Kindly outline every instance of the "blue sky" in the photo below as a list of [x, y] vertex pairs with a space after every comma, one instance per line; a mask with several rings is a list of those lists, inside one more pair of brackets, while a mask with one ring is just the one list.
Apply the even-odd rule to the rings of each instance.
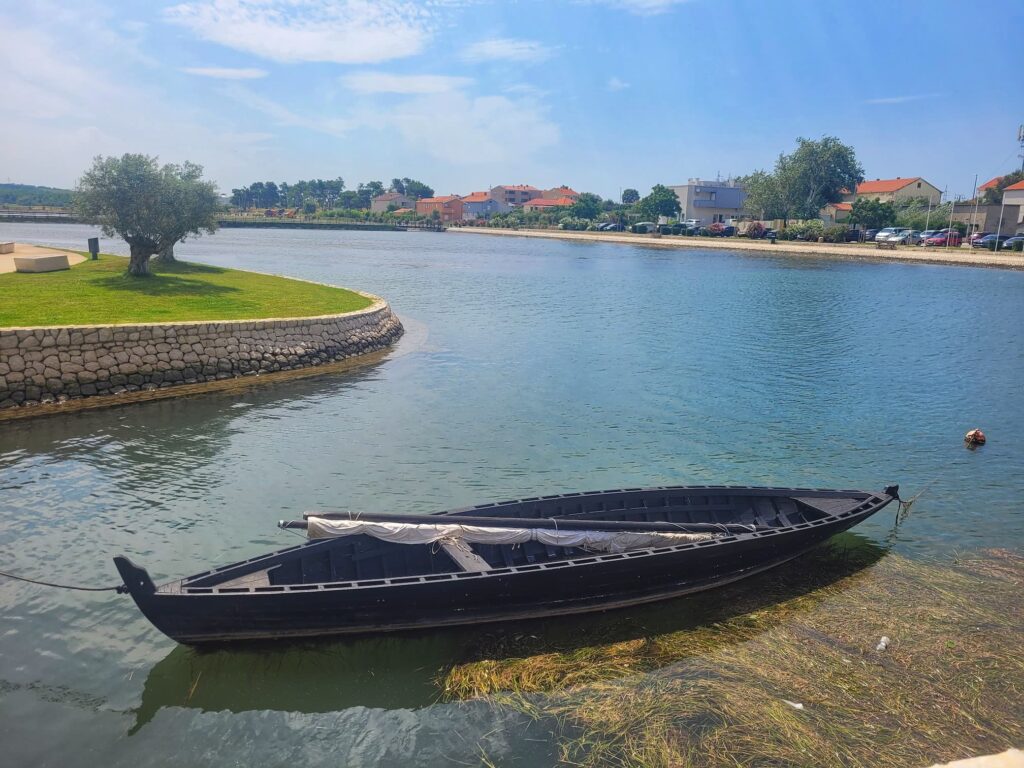
[[347, 183], [404, 176], [422, 179], [441, 193], [466, 193], [498, 184], [567, 185], [616, 198], [620, 189], [739, 174], [770, 166], [780, 151], [790, 151], [797, 136], [835, 135], [854, 146], [869, 178], [920, 175], [951, 194], [969, 195], [975, 173], [984, 179], [1019, 166], [1016, 132], [1024, 117], [1023, 1], [1017, 0], [972, 3], [862, 0], [855, 3], [706, 0], [420, 0], [181, 0], [177, 2], [111, 3], [0, 0], [2, 84], [0, 88], [0, 180], [71, 186], [94, 155], [144, 152], [168, 161], [199, 161], [224, 190], [253, 181], [343, 177]]

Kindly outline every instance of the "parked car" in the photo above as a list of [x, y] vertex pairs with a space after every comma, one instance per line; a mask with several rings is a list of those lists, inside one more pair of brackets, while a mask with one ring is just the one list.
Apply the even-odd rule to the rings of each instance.
[[863, 240], [864, 232], [860, 230], [850, 229], [845, 232], [844, 237], [845, 242], [860, 242]]
[[919, 231], [906, 229], [889, 237], [888, 241], [893, 242], [899, 245], [918, 245], [921, 241], [921, 234]]
[[620, 223], [614, 222], [607, 222], [598, 226], [598, 231], [623, 231], [623, 227]]
[[764, 235], [764, 239], [773, 239], [771, 240], [777, 239], [778, 235], [777, 231], [773, 229], [767, 229]]
[[1012, 237], [1010, 234], [989, 234], [971, 243], [971, 246], [977, 248], [989, 248], [991, 247], [990, 243], [997, 243], [996, 248], [997, 250], [1002, 247], [1004, 243]]
[[939, 233], [939, 230], [928, 229], [930, 230], [925, 230], [920, 233], [921, 240], [919, 244], [923, 246], [928, 239], [934, 236]]
[[878, 230], [873, 239], [877, 242], [880, 241], [886, 241], [889, 237], [897, 232], [899, 228], [893, 227], [888, 227]]
[[938, 233], [925, 241], [925, 246], [942, 247], [948, 246], [953, 247], [959, 247], [962, 243], [961, 235], [956, 230], [951, 231], [943, 231]]
[[1024, 242], [1024, 234], [1017, 234], [1003, 242], [1001, 249], [1003, 250], [1013, 250], [1017, 242]]
[[690, 218], [682, 222], [688, 229], [698, 229], [701, 227], [701, 223], [699, 219]]
[[645, 234], [655, 232], [657, 231], [657, 224], [653, 222], [638, 222], [632, 226], [635, 233]]
[[864, 235], [863, 240], [869, 242], [874, 240], [879, 231], [878, 229], [868, 229], [864, 231]]
[[730, 225], [724, 228], [722, 232], [722, 236], [729, 237], [735, 236], [737, 232], [737, 227]]
[[978, 232], [971, 234], [968, 240], [969, 244], [974, 248], [975, 243], [985, 237], [993, 233], [989, 232]]

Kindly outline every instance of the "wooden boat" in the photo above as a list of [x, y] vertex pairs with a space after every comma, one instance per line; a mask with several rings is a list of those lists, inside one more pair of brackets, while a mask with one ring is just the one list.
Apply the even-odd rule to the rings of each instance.
[[[814, 489], [692, 486], [618, 490], [550, 496], [497, 503], [423, 516], [322, 514], [280, 525], [307, 528], [330, 536], [156, 586], [147, 571], [121, 556], [114, 559], [125, 587], [145, 616], [166, 635], [185, 644], [378, 632], [494, 622], [604, 610], [670, 598], [734, 582], [790, 560], [837, 533], [858, 524], [899, 497], [897, 485], [878, 493]], [[396, 543], [377, 535], [425, 541], [430, 543]]]

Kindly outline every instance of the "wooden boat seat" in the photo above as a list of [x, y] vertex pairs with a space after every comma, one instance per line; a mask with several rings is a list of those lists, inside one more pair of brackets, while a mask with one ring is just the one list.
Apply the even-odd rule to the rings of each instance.
[[474, 552], [469, 544], [464, 544], [460, 545], [450, 542], [442, 542], [441, 547], [463, 571], [472, 572], [485, 571], [490, 570], [492, 566], [485, 560]]

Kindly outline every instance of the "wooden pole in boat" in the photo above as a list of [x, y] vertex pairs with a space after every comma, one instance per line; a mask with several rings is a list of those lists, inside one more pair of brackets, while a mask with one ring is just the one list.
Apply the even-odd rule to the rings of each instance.
[[648, 522], [634, 521], [578, 520], [548, 517], [524, 518], [453, 515], [406, 515], [391, 513], [310, 512], [304, 514], [304, 520], [285, 524], [280, 527], [306, 529], [308, 517], [319, 517], [330, 520], [346, 520], [364, 522], [397, 523], [425, 525], [467, 525], [485, 527], [598, 531], [617, 532], [717, 533], [727, 533], [734, 534], [749, 533], [759, 530], [753, 525], [739, 524]]

